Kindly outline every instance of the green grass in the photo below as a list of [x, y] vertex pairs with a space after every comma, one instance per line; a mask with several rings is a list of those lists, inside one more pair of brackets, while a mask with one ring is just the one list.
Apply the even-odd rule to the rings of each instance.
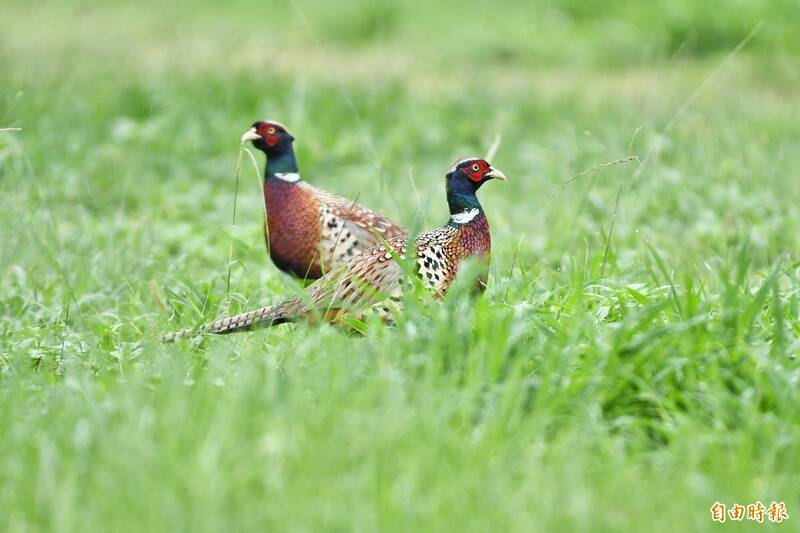
[[[0, 531], [489, 530], [675, 531], [709, 529], [712, 503], [787, 502], [790, 531], [800, 523], [800, 216], [798, 14], [792, 2], [732, 2], [702, 9], [696, 1], [532, 4], [387, 2], [297, 3], [127, 4], [7, 2], [0, 18], [0, 127], [23, 128], [0, 137]], [[369, 322], [366, 337], [302, 325], [164, 346], [157, 336], [225, 314], [228, 248], [234, 242], [231, 313], [276, 301], [297, 289], [266, 260], [260, 228], [262, 208], [254, 170], [245, 160], [238, 198], [238, 227], [230, 230], [238, 138], [254, 119], [283, 119], [296, 134], [300, 169], [313, 184], [359, 200], [410, 226], [433, 227], [447, 219], [442, 176], [456, 156], [484, 153], [498, 131], [504, 137], [495, 161], [511, 180], [487, 185], [480, 193], [494, 232], [489, 291], [476, 301], [457, 290], [442, 303], [411, 305], [395, 328]], [[642, 161], [605, 167], [562, 184], [586, 168], [633, 154]], [[763, 20], [741, 52], [727, 56]]]

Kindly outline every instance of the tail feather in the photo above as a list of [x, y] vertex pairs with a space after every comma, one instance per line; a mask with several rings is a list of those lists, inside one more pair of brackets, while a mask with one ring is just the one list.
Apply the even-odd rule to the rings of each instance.
[[[187, 329], [163, 336], [161, 342], [171, 342], [178, 339], [201, 334], [224, 334], [237, 331], [261, 328], [301, 319], [311, 319], [316, 316], [325, 321], [334, 320], [354, 309], [359, 309], [372, 304], [381, 293], [394, 290], [399, 282], [400, 270], [396, 265], [385, 260], [383, 253], [365, 253], [351, 260], [351, 265], [330, 271], [307, 288], [304, 297], [295, 296], [279, 304], [247, 312], [217, 321], [197, 329]], [[391, 275], [387, 275], [387, 268], [391, 271]]]
[[189, 328], [161, 336], [161, 341], [165, 343], [172, 342], [182, 338], [205, 334], [225, 334], [238, 331], [264, 328], [288, 322], [299, 317], [303, 304], [296, 298], [291, 298], [279, 304], [262, 308], [219, 320], [198, 329]]

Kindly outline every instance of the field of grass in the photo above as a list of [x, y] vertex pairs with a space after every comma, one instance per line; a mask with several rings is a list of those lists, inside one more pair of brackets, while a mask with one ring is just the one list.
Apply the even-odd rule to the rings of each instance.
[[[674, 531], [711, 529], [711, 504], [785, 501], [790, 517], [782, 527], [800, 528], [800, 90], [800, 11], [794, 1], [670, 2], [366, 2], [55, 2], [7, 0], [0, 9], [0, 128], [21, 128], [0, 133], [0, 531], [570, 531]], [[246, 159], [239, 182], [236, 227], [231, 228], [239, 136], [258, 118], [280, 119], [294, 131], [301, 172], [314, 184], [364, 203], [411, 227], [430, 228], [447, 221], [442, 178], [453, 158], [485, 152], [499, 131], [503, 139], [494, 161], [510, 181], [486, 185], [480, 194], [494, 233], [488, 292], [477, 300], [456, 289], [444, 302], [411, 304], [394, 328], [370, 322], [365, 336], [348, 335], [330, 326], [288, 325], [251, 333], [161, 346], [158, 335], [279, 300], [297, 290], [266, 258], [261, 230], [262, 208], [257, 173]], [[756, 530], [771, 526], [747, 521], [724, 526]], [[587, 169], [632, 155], [636, 159], [582, 173]], [[230, 299], [225, 287], [232, 247]]]

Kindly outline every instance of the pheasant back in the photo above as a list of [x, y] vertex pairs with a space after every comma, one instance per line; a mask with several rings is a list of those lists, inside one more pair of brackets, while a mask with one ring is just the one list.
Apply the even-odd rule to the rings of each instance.
[[279, 268], [300, 278], [317, 279], [325, 273], [345, 264], [360, 252], [379, 243], [383, 239], [407, 235], [405, 230], [385, 217], [359, 204], [323, 191], [304, 182], [292, 183], [273, 178], [265, 180], [264, 191], [266, 212], [265, 238], [271, 259]]

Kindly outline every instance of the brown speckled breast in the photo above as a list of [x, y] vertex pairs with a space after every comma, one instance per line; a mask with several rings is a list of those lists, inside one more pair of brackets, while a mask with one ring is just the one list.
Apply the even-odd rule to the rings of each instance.
[[478, 256], [488, 257], [491, 247], [491, 240], [489, 224], [485, 215], [481, 214], [472, 221], [460, 227], [452, 245], [457, 246], [459, 258], [464, 258], [475, 255]]
[[469, 223], [459, 228], [457, 234], [453, 239], [452, 244], [456, 249], [456, 254], [460, 261], [472, 256], [483, 258], [486, 264], [486, 270], [479, 277], [476, 281], [475, 290], [484, 290], [488, 279], [488, 270], [491, 246], [491, 236], [488, 221], [485, 215], [482, 214]]
[[264, 184], [264, 192], [267, 214], [265, 238], [271, 259], [279, 268], [300, 278], [316, 279], [322, 276], [318, 255], [320, 232], [319, 208], [316, 201], [310, 193], [295, 184], [276, 179], [267, 179]]

